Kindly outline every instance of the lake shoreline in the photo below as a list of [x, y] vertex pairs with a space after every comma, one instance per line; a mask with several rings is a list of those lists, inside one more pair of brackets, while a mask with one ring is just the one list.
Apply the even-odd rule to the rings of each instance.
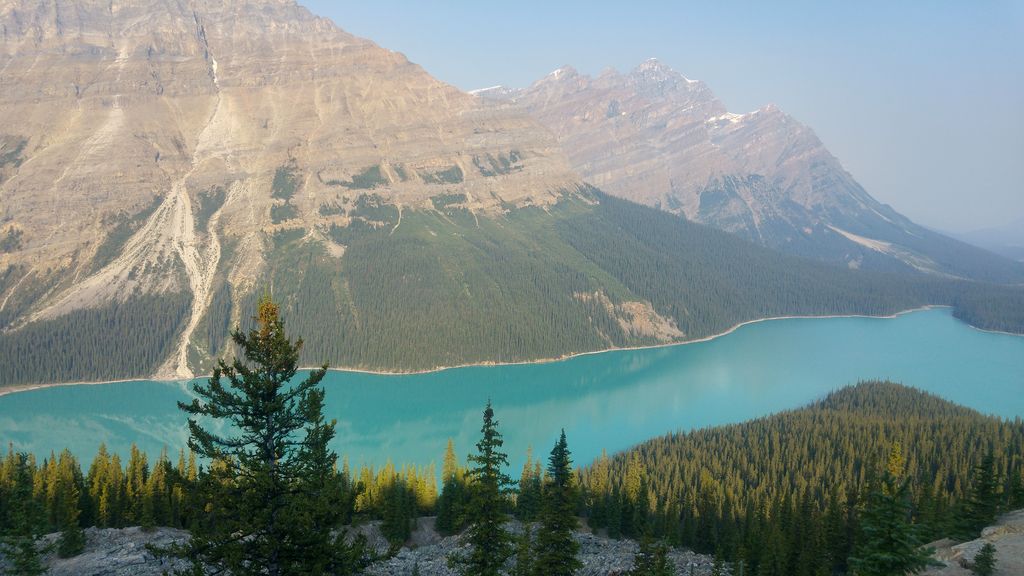
[[[339, 367], [328, 368], [332, 372], [344, 372], [382, 376], [402, 376], [438, 373], [450, 370], [475, 367], [488, 367], [545, 364], [570, 360], [579, 357], [616, 352], [645, 350], [704, 343], [729, 335], [743, 327], [754, 324], [779, 320], [804, 319], [864, 318], [873, 319], [893, 319], [906, 314], [927, 310], [953, 307], [946, 305], [925, 305], [886, 315], [852, 314], [820, 315], [793, 315], [769, 317], [750, 320], [739, 323], [725, 331], [698, 339], [641, 346], [609, 348], [605, 349], [567, 354], [561, 356], [513, 362], [479, 362], [437, 367], [428, 369], [401, 371], [389, 371]], [[16, 385], [8, 387], [0, 387], [0, 397], [17, 393], [50, 388], [70, 386], [87, 386], [133, 382], [148, 379], [170, 383], [183, 381], [156, 377], [148, 378], [140, 377], [98, 381], [85, 381]], [[978, 331], [1019, 336], [1023, 335], [999, 331], [981, 329], [958, 319], [956, 320]], [[301, 367], [300, 370], [314, 370], [317, 366]], [[208, 378], [209, 374], [196, 376], [192, 379]]]

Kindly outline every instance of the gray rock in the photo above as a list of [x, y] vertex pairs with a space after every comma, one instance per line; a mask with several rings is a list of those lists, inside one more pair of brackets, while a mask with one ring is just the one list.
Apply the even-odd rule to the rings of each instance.
[[[186, 531], [164, 528], [146, 532], [137, 527], [121, 529], [86, 528], [86, 545], [83, 553], [73, 558], [61, 559], [51, 550], [43, 556], [51, 576], [160, 576], [187, 567], [183, 561], [157, 557], [146, 546], [166, 547], [185, 542], [189, 536]], [[443, 537], [436, 532], [433, 518], [419, 518], [409, 544], [396, 553], [373, 564], [364, 572], [368, 576], [409, 576], [417, 565], [421, 576], [454, 576], [456, 572], [448, 567], [448, 557], [455, 553], [466, 551], [468, 545], [462, 536]], [[633, 567], [633, 558], [639, 547], [635, 541], [615, 540], [582, 531], [575, 534], [580, 546], [580, 558], [583, 564], [578, 576], [621, 576]], [[673, 549], [668, 555], [676, 567], [676, 574], [682, 576], [708, 576], [711, 571], [711, 558], [685, 550]], [[388, 553], [389, 545], [380, 532], [380, 522], [368, 522], [354, 528], [351, 533], [366, 536], [371, 551], [382, 556]], [[43, 538], [43, 546], [52, 548], [60, 535], [52, 534]], [[518, 535], [522, 528], [518, 522], [509, 523], [509, 529]], [[0, 574], [4, 573], [6, 566], [0, 556]]]
[[[121, 529], [109, 529], [89, 528], [85, 530], [86, 542], [83, 553], [72, 558], [60, 559], [51, 549], [43, 558], [51, 576], [158, 576], [187, 566], [183, 561], [156, 557], [146, 546], [166, 547], [186, 541], [189, 533], [176, 529], [162, 528], [147, 532], [135, 527]], [[43, 538], [43, 546], [55, 544], [60, 534], [51, 534]]]
[[[404, 547], [391, 557], [373, 564], [365, 573], [369, 576], [410, 576], [416, 566], [422, 576], [455, 576], [456, 572], [448, 567], [447, 560], [452, 554], [466, 551], [468, 545], [460, 535], [442, 538], [433, 531], [432, 519], [420, 519], [425, 521], [418, 525], [411, 541], [427, 541], [432, 543], [425, 545]], [[627, 540], [614, 540], [582, 531], [575, 534], [580, 546], [580, 559], [584, 567], [578, 572], [578, 576], [612, 576], [623, 575], [632, 568], [634, 556], [639, 548], [638, 543]], [[669, 557], [676, 567], [676, 574], [682, 576], [707, 576], [711, 573], [712, 558], [696, 554], [687, 550], [672, 549]], [[511, 532], [519, 535], [521, 528], [518, 522], [508, 525]]]
[[1019, 576], [1024, 574], [1024, 509], [1004, 514], [995, 525], [984, 529], [980, 538], [962, 543], [956, 543], [950, 540], [942, 540], [928, 545], [935, 549], [934, 558], [942, 564], [925, 571], [923, 576], [968, 576], [972, 574], [970, 569], [975, 557], [985, 543], [992, 543], [996, 549], [996, 576]]

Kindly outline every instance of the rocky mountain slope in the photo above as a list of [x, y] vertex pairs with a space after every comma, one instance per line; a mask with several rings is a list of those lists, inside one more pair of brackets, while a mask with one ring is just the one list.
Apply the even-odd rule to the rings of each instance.
[[[1024, 292], [867, 275], [786, 257], [703, 226], [612, 198], [583, 183], [555, 135], [521, 107], [463, 93], [437, 80], [401, 55], [351, 35], [289, 0], [142, 0], [133, 2], [0, 0], [0, 367], [0, 385], [150, 377], [181, 379], [208, 372], [216, 358], [231, 354], [230, 329], [247, 325], [256, 297], [268, 290], [282, 303], [291, 328], [306, 339], [302, 363], [396, 371], [428, 369], [465, 363], [522, 361], [618, 347], [658, 344], [708, 336], [747, 320], [773, 315], [854, 313], [885, 314], [925, 304], [953, 304], [983, 328], [1024, 329], [1024, 321], [1011, 313]], [[669, 74], [656, 65], [643, 74]]]
[[295, 228], [323, 242], [332, 256], [339, 258], [345, 249], [322, 234], [325, 228], [367, 222], [350, 214], [359, 197], [367, 195], [398, 208], [432, 207], [431, 196], [459, 193], [466, 207], [482, 213], [548, 203], [578, 182], [550, 134], [520, 113], [486, 109], [470, 96], [436, 80], [401, 55], [352, 36], [288, 0], [144, 1], [140, 2], [3, 0], [0, 4], [0, 240], [0, 325], [8, 328], [147, 294], [188, 293], [192, 304], [179, 341], [161, 373], [188, 376], [189, 341], [207, 309], [219, 276], [241, 292], [255, 284], [265, 266], [269, 235]]
[[573, 166], [589, 182], [611, 194], [661, 208], [734, 233], [767, 246], [856, 268], [915, 271], [1014, 283], [1024, 281], [1024, 267], [923, 228], [870, 196], [828, 151], [812, 130], [772, 105], [744, 114], [730, 113], [703, 82], [687, 78], [653, 58], [624, 74], [609, 70], [593, 78], [568, 67], [558, 69], [522, 91], [499, 87], [475, 92], [480, 99], [496, 103], [496, 109], [519, 108], [529, 112], [557, 135]]

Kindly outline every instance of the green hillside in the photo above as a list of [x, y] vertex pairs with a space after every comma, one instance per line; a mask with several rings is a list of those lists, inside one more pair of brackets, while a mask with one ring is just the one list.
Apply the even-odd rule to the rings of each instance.
[[[858, 523], [867, 497], [887, 465], [892, 447], [900, 445], [903, 461], [901, 476], [910, 482], [911, 517], [921, 543], [956, 534], [976, 536], [982, 526], [968, 523], [979, 475], [988, 454], [993, 455], [992, 471], [998, 484], [996, 510], [1024, 506], [1024, 424], [983, 415], [921, 391], [887, 382], [870, 382], [842, 389], [807, 407], [743, 423], [662, 436], [613, 457], [600, 459], [582, 473], [591, 526], [637, 536], [637, 517], [649, 525], [654, 532], [684, 546], [744, 562], [749, 573], [804, 574], [846, 572], [846, 561], [860, 537]], [[650, 518], [635, 511], [646, 507], [655, 512]]]
[[[361, 196], [349, 226], [322, 229], [312, 236], [299, 227], [266, 237], [267, 265], [254, 291], [238, 295], [223, 277], [216, 282], [210, 308], [193, 337], [190, 358], [195, 370], [206, 371], [213, 358], [227, 354], [234, 307], [249, 311], [260, 292], [268, 287], [283, 304], [290, 330], [304, 335], [303, 363], [387, 370], [418, 370], [465, 363], [523, 361], [624, 346], [644, 345], [706, 337], [748, 320], [783, 315], [887, 314], [927, 304], [950, 304], [958, 317], [984, 328], [1019, 331], [1024, 327], [1024, 289], [911, 275], [860, 272], [785, 255], [667, 213], [584, 189], [566, 194], [556, 206], [509, 209], [504, 215], [476, 215], [463, 208], [460, 195], [438, 195], [431, 210], [399, 210], [370, 195]], [[0, 337], [1, 384], [104, 379], [148, 375], [161, 363], [189, 312], [183, 295], [137, 298], [116, 305], [6, 331]], [[60, 362], [38, 352], [50, 341], [59, 343]], [[323, 238], [345, 248], [340, 259], [327, 251]], [[117, 349], [117, 359], [98, 356]], [[233, 251], [230, 241], [225, 247], [225, 262]]]
[[[664, 339], [629, 330], [630, 302], [649, 302], [660, 317], [671, 322], [685, 335], [675, 340], [700, 338], [719, 333], [747, 320], [782, 315], [887, 314], [927, 304], [953, 305], [957, 316], [983, 327], [1010, 330], [1024, 329], [1024, 289], [899, 274], [857, 272], [782, 254], [675, 216], [589, 190], [551, 207], [514, 209], [500, 217], [477, 217], [463, 209], [435, 201], [436, 211], [405, 211], [397, 228], [397, 213], [375, 215], [377, 227], [333, 229], [330, 236], [347, 248], [341, 260], [329, 256], [321, 244], [304, 238], [304, 233], [278, 236], [267, 282], [284, 303], [292, 331], [305, 337], [304, 361], [374, 369], [409, 370], [473, 362], [506, 362], [552, 357], [612, 347], [654, 344]], [[605, 301], [586, 296], [597, 292]]]

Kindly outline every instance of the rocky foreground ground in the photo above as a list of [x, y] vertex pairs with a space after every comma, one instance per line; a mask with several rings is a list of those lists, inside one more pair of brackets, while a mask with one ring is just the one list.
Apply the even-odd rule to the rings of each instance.
[[[162, 528], [146, 532], [137, 527], [121, 529], [104, 529], [90, 528], [86, 530], [86, 546], [83, 553], [73, 558], [61, 559], [51, 552], [47, 553], [45, 561], [51, 576], [158, 576], [184, 567], [184, 563], [156, 557], [146, 546], [164, 547], [185, 541], [189, 534], [181, 530]], [[413, 574], [415, 568], [423, 576], [450, 576], [456, 573], [447, 566], [447, 556], [465, 546], [461, 537], [441, 537], [434, 529], [433, 518], [420, 518], [408, 544], [393, 555], [377, 562], [366, 570], [367, 576], [405, 576]], [[631, 567], [638, 545], [631, 541], [609, 539], [580, 531], [576, 538], [581, 543], [580, 558], [584, 565], [579, 576], [613, 576], [625, 574]], [[687, 576], [708, 576], [711, 571], [711, 559], [685, 550], [673, 550], [669, 556], [677, 568], [677, 574]], [[383, 556], [389, 547], [380, 533], [376, 522], [360, 526], [358, 532], [366, 536], [371, 547]], [[44, 545], [56, 542], [57, 534], [44, 538]], [[4, 573], [4, 564], [0, 559], [0, 573]], [[513, 524], [513, 532], [520, 528]]]
[[[459, 536], [442, 538], [434, 529], [433, 518], [420, 518], [409, 546], [403, 548], [396, 554], [371, 566], [365, 573], [369, 576], [406, 576], [413, 573], [415, 567], [422, 576], [455, 576], [456, 572], [447, 566], [447, 557], [467, 545]], [[585, 532], [578, 532], [575, 537], [580, 544], [579, 557], [584, 567], [578, 572], [579, 576], [609, 576], [622, 575], [632, 568], [634, 556], [639, 548], [636, 542], [625, 540], [615, 540]], [[675, 565], [677, 574], [685, 576], [708, 576], [711, 572], [712, 558], [694, 553], [688, 550], [677, 549], [670, 552], [670, 559]], [[372, 546], [379, 548], [386, 547], [382, 539], [375, 541], [372, 528], [368, 534]], [[511, 530], [518, 533], [521, 527], [516, 523], [512, 523]]]
[[983, 530], [981, 538], [959, 544], [950, 540], [942, 540], [929, 545], [936, 549], [935, 558], [944, 565], [925, 572], [923, 576], [971, 576], [970, 567], [975, 556], [985, 543], [992, 543], [996, 549], [996, 576], [1024, 576], [1024, 510], [1019, 510], [1000, 517], [996, 524]]
[[[86, 550], [79, 556], [68, 559], [59, 559], [51, 552], [46, 555], [46, 564], [52, 576], [158, 576], [185, 566], [179, 562], [158, 558], [148, 550], [147, 545], [163, 547], [182, 542], [189, 536], [186, 531], [163, 528], [148, 532], [134, 527], [122, 529], [86, 529]], [[971, 576], [970, 566], [975, 555], [986, 542], [991, 542], [997, 549], [997, 576], [1024, 576], [1024, 509], [1003, 516], [996, 524], [984, 530], [981, 538], [959, 544], [945, 539], [931, 544], [936, 550], [935, 557], [942, 565], [925, 572], [925, 576]], [[447, 557], [466, 545], [460, 537], [442, 537], [435, 531], [433, 518], [420, 518], [410, 541], [395, 554], [377, 562], [366, 570], [367, 576], [409, 576], [416, 570], [423, 576], [452, 576], [456, 573], [447, 566]], [[579, 576], [623, 576], [631, 567], [638, 545], [629, 540], [614, 540], [582, 531], [575, 536], [581, 545], [580, 556], [583, 566]], [[679, 576], [708, 576], [711, 572], [711, 558], [685, 550], [672, 550], [670, 557]], [[370, 523], [359, 527], [358, 532], [366, 536], [371, 547], [383, 556], [389, 548], [376, 523]], [[52, 544], [58, 536], [54, 534], [46, 537], [43, 543]], [[6, 566], [0, 558], [0, 574]], [[512, 524], [513, 531], [518, 531], [520, 526]]]

